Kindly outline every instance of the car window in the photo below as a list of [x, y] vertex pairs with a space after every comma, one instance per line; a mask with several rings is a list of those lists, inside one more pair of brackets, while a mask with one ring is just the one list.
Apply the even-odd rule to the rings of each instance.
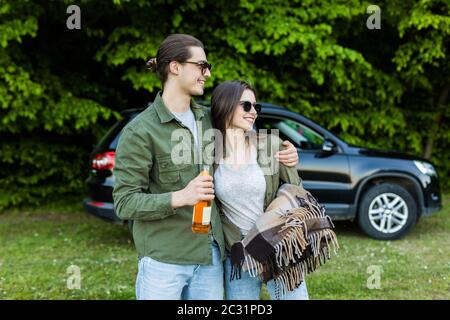
[[[125, 123], [121, 124], [122, 126], [121, 130], [118, 133], [111, 142], [109, 146], [109, 149], [114, 150], [117, 148], [118, 142], [120, 138], [123, 128], [128, 123], [136, 117], [139, 113], [133, 113], [129, 118], [129, 120]], [[116, 131], [113, 127], [112, 131]]]
[[122, 131], [120, 131], [112, 141], [109, 146], [109, 148], [115, 150], [117, 147], [119, 139], [121, 135]]
[[272, 129], [279, 129], [279, 135], [282, 140], [288, 140], [292, 142], [295, 146], [304, 150], [314, 150], [321, 149], [324, 139], [321, 135], [307, 126], [296, 121], [289, 119], [278, 119], [266, 117], [260, 117], [257, 121], [258, 128], [271, 130]]

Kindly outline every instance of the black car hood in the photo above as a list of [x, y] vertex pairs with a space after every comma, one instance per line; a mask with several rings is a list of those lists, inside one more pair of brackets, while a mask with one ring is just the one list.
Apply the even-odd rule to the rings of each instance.
[[352, 146], [357, 150], [357, 153], [363, 155], [373, 157], [377, 157], [392, 158], [408, 160], [416, 160], [430, 162], [430, 161], [420, 157], [405, 153], [396, 151], [385, 150], [379, 149], [372, 149], [366, 148], [356, 147]]

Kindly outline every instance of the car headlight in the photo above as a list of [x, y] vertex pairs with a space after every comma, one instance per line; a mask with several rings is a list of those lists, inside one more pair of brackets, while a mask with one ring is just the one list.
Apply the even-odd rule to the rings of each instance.
[[419, 169], [420, 173], [421, 171], [422, 173], [430, 176], [437, 175], [437, 173], [433, 165], [427, 162], [419, 161], [414, 161], [415, 166]]

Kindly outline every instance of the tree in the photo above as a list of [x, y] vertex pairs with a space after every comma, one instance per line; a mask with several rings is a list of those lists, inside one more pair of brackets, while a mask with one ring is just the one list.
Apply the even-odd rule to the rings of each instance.
[[[213, 68], [213, 77], [207, 84], [206, 99], [210, 96], [213, 87], [224, 80], [243, 79], [253, 84], [258, 92], [258, 99], [280, 104], [309, 117], [329, 128], [350, 143], [382, 148], [391, 148], [415, 153], [433, 160], [444, 175], [449, 173], [449, 143], [450, 139], [448, 98], [449, 82], [449, 5], [446, 1], [428, 0], [385, 1], [378, 4], [381, 9], [381, 29], [369, 30], [366, 25], [368, 2], [356, 0], [344, 1], [304, 0], [300, 1], [250, 0], [213, 1], [199, 0], [177, 1], [148, 0], [79, 1], [82, 19], [81, 30], [69, 30], [66, 26], [68, 0], [48, 2], [2, 0], [0, 4], [0, 208], [23, 203], [34, 203], [68, 194], [81, 194], [88, 169], [88, 155], [91, 147], [118, 116], [117, 111], [127, 108], [145, 106], [161, 88], [157, 76], [147, 72], [145, 62], [155, 55], [160, 42], [170, 33], [189, 33], [202, 40]], [[448, 188], [450, 183], [441, 179]]]
[[450, 62], [448, 58], [450, 51], [450, 3], [446, 1], [432, 0], [434, 1], [423, 0], [419, 1], [410, 1], [401, 5], [387, 4], [389, 9], [394, 13], [402, 17], [397, 27], [402, 42], [397, 49], [393, 60], [396, 65], [396, 70], [406, 87], [403, 102], [404, 111], [411, 126], [411, 134], [416, 137], [414, 151], [421, 152], [422, 156], [428, 159], [434, 159], [445, 174], [449, 174], [447, 150], [450, 145], [450, 111], [449, 102], [450, 80]]

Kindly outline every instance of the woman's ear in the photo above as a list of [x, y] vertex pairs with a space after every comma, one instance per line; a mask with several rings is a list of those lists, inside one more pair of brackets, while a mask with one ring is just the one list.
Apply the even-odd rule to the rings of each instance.
[[179, 73], [179, 68], [180, 66], [178, 62], [176, 61], [171, 61], [169, 64], [169, 72], [175, 75], [178, 75]]

